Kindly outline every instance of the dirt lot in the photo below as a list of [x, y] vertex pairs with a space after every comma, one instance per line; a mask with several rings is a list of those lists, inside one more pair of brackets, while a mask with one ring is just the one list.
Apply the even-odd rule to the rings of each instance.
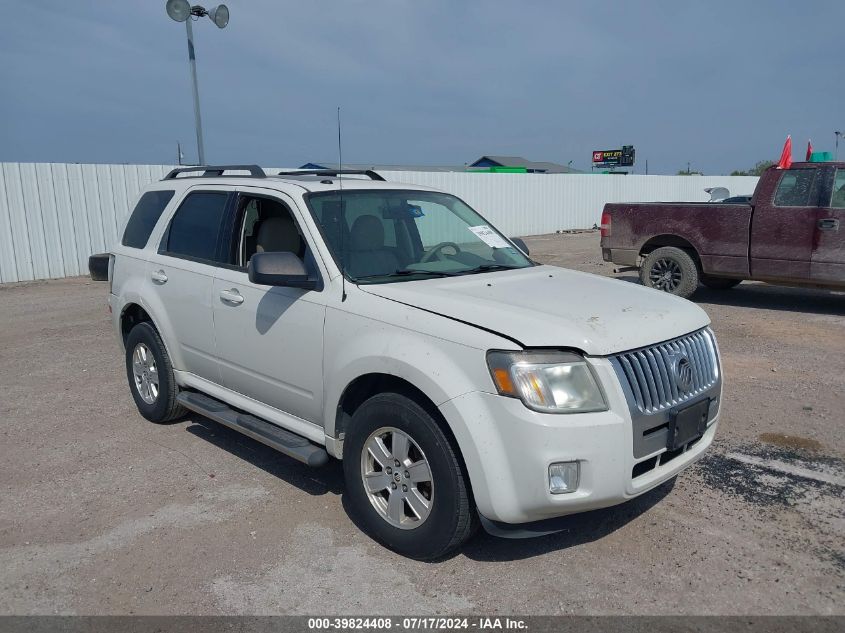
[[[121, 355], [107, 320], [104, 285], [75, 279], [0, 287], [0, 613], [161, 614], [264, 613], [571, 613], [844, 614], [845, 610], [845, 294], [747, 283], [724, 293], [701, 290], [695, 298], [711, 316], [723, 356], [726, 385], [720, 434], [708, 457], [670, 484], [623, 506], [568, 518], [565, 532], [535, 540], [509, 541], [480, 534], [453, 558], [437, 563], [412, 562], [385, 550], [358, 531], [344, 511], [341, 469], [335, 464], [314, 471], [197, 415], [168, 426], [151, 425], [137, 414], [127, 388]], [[596, 233], [544, 236], [528, 240], [534, 256], [540, 260], [609, 276], [613, 266], [601, 262]]]

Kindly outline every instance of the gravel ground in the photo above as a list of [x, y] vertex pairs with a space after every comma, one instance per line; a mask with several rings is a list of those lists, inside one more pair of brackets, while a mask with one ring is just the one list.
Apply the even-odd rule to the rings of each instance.
[[[671, 483], [620, 507], [570, 517], [560, 534], [524, 541], [499, 540], [482, 533], [449, 560], [433, 563], [412, 562], [383, 549], [357, 530], [344, 511], [341, 468], [335, 463], [315, 471], [194, 414], [172, 425], [154, 426], [138, 416], [127, 388], [121, 355], [107, 320], [104, 285], [75, 279], [0, 286], [0, 613], [156, 614], [483, 613], [561, 614], [845, 614], [845, 436], [845, 294], [747, 283], [727, 292], [702, 291], [694, 298], [711, 315], [723, 356], [726, 385], [720, 434], [708, 457]], [[613, 266], [601, 262], [597, 233], [541, 236], [527, 240], [537, 260], [610, 276]]]

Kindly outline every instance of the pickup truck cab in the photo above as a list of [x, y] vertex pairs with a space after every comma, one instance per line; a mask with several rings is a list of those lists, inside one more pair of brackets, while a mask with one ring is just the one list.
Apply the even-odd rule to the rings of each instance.
[[240, 166], [251, 175], [228, 175], [229, 166], [176, 170], [143, 192], [118, 246], [91, 260], [92, 277], [110, 280], [109, 308], [124, 354], [129, 387], [140, 414], [154, 422], [170, 421], [191, 409], [314, 467], [342, 458], [349, 509], [371, 536], [399, 552], [417, 558], [439, 557], [460, 546], [480, 523], [494, 534], [536, 533], [538, 521], [624, 502], [668, 480], [702, 456], [713, 439], [718, 422], [722, 377], [716, 342], [706, 314], [691, 302], [616, 280], [534, 263], [521, 241], [507, 239], [458, 197], [423, 187], [387, 182], [372, 172], [298, 172], [267, 176], [258, 166]]
[[749, 204], [703, 203], [618, 203], [605, 205], [601, 222], [601, 246], [604, 260], [640, 269], [640, 280], [644, 285], [684, 297], [691, 296], [700, 282], [711, 288], [728, 289], [747, 279], [787, 285], [808, 285], [835, 288], [845, 288], [845, 163], [808, 163], [793, 163], [790, 169], [769, 168], [762, 174]]

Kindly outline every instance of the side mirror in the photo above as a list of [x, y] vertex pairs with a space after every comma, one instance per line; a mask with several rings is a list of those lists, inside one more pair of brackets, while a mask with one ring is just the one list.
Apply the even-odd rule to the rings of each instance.
[[248, 264], [248, 278], [253, 283], [272, 286], [280, 286], [307, 289], [316, 289], [317, 281], [309, 278], [307, 271], [303, 262], [298, 256], [290, 252], [265, 252], [252, 255]]
[[521, 238], [509, 238], [511, 242], [517, 246], [526, 256], [530, 255], [529, 249], [525, 243]]

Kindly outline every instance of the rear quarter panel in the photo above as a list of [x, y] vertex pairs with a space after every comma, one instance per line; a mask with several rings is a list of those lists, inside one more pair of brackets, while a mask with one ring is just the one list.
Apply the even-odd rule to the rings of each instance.
[[700, 203], [614, 203], [605, 205], [604, 211], [611, 214], [611, 235], [602, 239], [602, 247], [617, 249], [629, 249], [641, 252], [646, 245], [662, 236], [672, 236], [688, 242], [696, 251], [701, 261], [703, 272], [713, 274], [748, 275], [748, 242], [752, 210], [751, 205]]

